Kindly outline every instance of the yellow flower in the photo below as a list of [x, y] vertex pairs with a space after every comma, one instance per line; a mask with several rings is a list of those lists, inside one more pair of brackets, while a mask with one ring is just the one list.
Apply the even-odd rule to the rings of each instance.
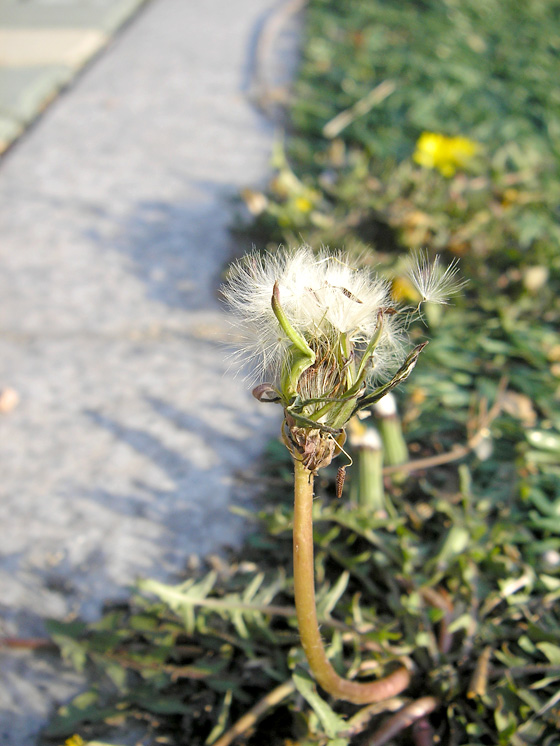
[[420, 295], [408, 278], [402, 276], [398, 276], [392, 281], [391, 292], [392, 299], [399, 303], [413, 302], [417, 304], [420, 299]]
[[457, 170], [466, 166], [478, 150], [478, 144], [473, 141], [461, 136], [449, 137], [439, 133], [423, 132], [417, 142], [413, 158], [416, 163], [427, 168], [436, 169], [444, 176], [449, 177], [453, 176]]
[[85, 743], [83, 739], [79, 735], [75, 734], [69, 738], [65, 741], [64, 746], [85, 746]]
[[307, 197], [303, 196], [300, 196], [295, 199], [294, 203], [297, 210], [304, 213], [310, 212], [313, 208], [313, 204], [311, 200]]

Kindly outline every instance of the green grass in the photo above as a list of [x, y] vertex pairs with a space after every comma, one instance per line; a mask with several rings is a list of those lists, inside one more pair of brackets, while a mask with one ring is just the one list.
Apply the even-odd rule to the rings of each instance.
[[402, 160], [411, 154], [416, 137], [424, 130], [441, 131], [449, 135], [465, 134], [493, 149], [511, 140], [522, 150], [534, 148], [543, 162], [560, 153], [560, 95], [553, 82], [557, 76], [560, 51], [560, 4], [554, 0], [537, 0], [529, 5], [518, 0], [506, 3], [495, 0], [425, 0], [404, 0], [396, 5], [388, 0], [363, 3], [356, 0], [313, 0], [309, 5], [304, 59], [296, 91], [293, 119], [303, 151], [311, 163], [322, 149], [321, 129], [327, 121], [368, 94], [372, 88], [387, 80], [394, 82], [394, 90], [383, 103], [355, 121], [344, 132], [344, 141], [362, 146], [370, 155]]

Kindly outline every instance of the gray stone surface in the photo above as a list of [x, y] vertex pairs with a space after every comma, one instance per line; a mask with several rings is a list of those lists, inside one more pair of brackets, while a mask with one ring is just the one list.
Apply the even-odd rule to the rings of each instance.
[[0, 0], [0, 153], [7, 149], [14, 140], [33, 122], [58, 94], [99, 51], [105, 47], [119, 28], [129, 20], [147, 0]]
[[[227, 511], [231, 502], [248, 501], [250, 491], [236, 473], [249, 469], [278, 427], [278, 414], [252, 400], [245, 381], [228, 373], [224, 344], [228, 327], [216, 294], [221, 271], [233, 248], [226, 228], [232, 217], [228, 202], [241, 187], [261, 184], [267, 174], [274, 128], [253, 109], [246, 98], [247, 72], [257, 28], [274, 4], [266, 0], [209, 0], [203, 3], [155, 0], [0, 163], [0, 388], [10, 386], [20, 394], [19, 406], [0, 416], [0, 589], [1, 635], [41, 635], [43, 617], [74, 613], [94, 619], [104, 599], [126, 596], [137, 575], [173, 579], [191, 553], [203, 554], [240, 541], [245, 527]], [[60, 664], [26, 653], [5, 652], [0, 655], [3, 681], [0, 691], [0, 745], [30, 746], [54, 702], [67, 698], [80, 681]]]
[[78, 29], [83, 28], [98, 28], [108, 31], [114, 31], [136, 11], [146, 0], [0, 0], [0, 26], [6, 28], [43, 28], [47, 29], [64, 28]]

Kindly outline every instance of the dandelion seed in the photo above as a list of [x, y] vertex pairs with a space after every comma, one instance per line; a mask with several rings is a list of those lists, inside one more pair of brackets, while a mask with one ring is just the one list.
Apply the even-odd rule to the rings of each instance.
[[445, 269], [440, 263], [440, 258], [438, 254], [432, 263], [429, 262], [427, 252], [419, 252], [413, 253], [409, 261], [408, 277], [420, 296], [423, 302], [429, 302], [437, 304], [446, 304], [451, 296], [458, 292], [466, 283], [457, 277], [459, 271], [458, 260], [454, 259]]

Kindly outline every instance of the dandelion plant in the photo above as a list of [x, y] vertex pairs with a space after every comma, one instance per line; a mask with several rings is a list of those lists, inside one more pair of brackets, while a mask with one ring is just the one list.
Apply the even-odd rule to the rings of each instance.
[[[315, 255], [308, 246], [291, 250], [282, 248], [273, 254], [250, 253], [233, 265], [223, 291], [239, 331], [237, 361], [251, 365], [258, 384], [252, 393], [259, 401], [277, 403], [283, 407], [282, 439], [293, 457], [295, 489], [293, 539], [294, 593], [300, 638], [311, 671], [319, 685], [332, 696], [358, 704], [376, 702], [404, 691], [409, 682], [409, 670], [402, 666], [384, 679], [363, 683], [340, 677], [330, 664], [320, 634], [315, 603], [312, 510], [314, 478], [319, 470], [329, 465], [333, 458], [344, 452], [345, 430], [352, 416], [375, 403], [409, 376], [426, 342], [408, 352], [410, 312], [397, 306], [391, 297], [389, 282], [367, 270], [353, 268], [344, 254], [323, 251]], [[430, 266], [423, 255], [416, 255], [411, 264], [410, 278], [423, 300], [440, 303], [460, 286], [455, 279], [456, 265], [445, 270], [436, 262]]]

